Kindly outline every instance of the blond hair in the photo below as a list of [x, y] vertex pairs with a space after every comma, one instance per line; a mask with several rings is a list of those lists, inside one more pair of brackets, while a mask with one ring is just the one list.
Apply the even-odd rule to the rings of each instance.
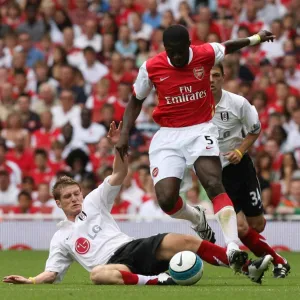
[[68, 186], [77, 185], [80, 189], [81, 190], [80, 186], [75, 180], [68, 176], [62, 176], [58, 178], [58, 179], [54, 185], [52, 189], [52, 194], [55, 200], [60, 200], [61, 194], [62, 189], [63, 189]]

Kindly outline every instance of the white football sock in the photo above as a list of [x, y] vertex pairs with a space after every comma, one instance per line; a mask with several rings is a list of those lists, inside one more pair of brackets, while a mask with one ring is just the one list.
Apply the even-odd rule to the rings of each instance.
[[173, 217], [172, 218], [188, 220], [189, 221], [194, 225], [198, 225], [199, 223], [199, 213], [195, 208], [188, 204], [186, 204], [183, 200], [183, 204], [182, 208], [175, 213], [169, 216]]
[[222, 229], [226, 245], [232, 244], [236, 245], [237, 249], [239, 249], [237, 245], [237, 244], [239, 240], [238, 235], [237, 223], [237, 219], [236, 214], [233, 207], [231, 206], [228, 206], [224, 207], [219, 211], [215, 214], [216, 218]]

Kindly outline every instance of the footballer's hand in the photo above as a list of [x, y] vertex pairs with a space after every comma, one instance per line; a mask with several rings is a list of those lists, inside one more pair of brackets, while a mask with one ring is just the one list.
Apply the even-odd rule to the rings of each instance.
[[129, 134], [121, 133], [120, 137], [118, 141], [115, 146], [116, 149], [119, 153], [122, 160], [124, 161], [124, 158], [129, 155], [128, 154], [129, 145], [128, 147]]
[[32, 284], [33, 282], [27, 278], [23, 277], [24, 276], [14, 275], [10, 275], [5, 277], [4, 276], [3, 281], [4, 283], [21, 284]]
[[114, 145], [114, 146], [119, 142], [121, 134], [122, 124], [122, 120], [119, 124], [117, 128], [116, 125], [114, 121], [112, 122], [111, 122], [109, 131], [107, 135], [108, 140], [109, 138], [110, 143]]
[[241, 156], [235, 151], [229, 151], [231, 152], [224, 153], [223, 156], [228, 159], [228, 161], [232, 164], [238, 164], [241, 160]]
[[273, 42], [275, 40], [276, 36], [272, 33], [266, 30], [260, 30], [257, 34], [260, 36], [261, 40], [260, 44], [261, 43], [266, 42], [271, 42], [269, 41]]

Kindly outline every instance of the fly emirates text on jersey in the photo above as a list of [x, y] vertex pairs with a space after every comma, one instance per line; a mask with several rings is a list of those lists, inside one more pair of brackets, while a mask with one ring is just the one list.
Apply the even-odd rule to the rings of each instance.
[[192, 90], [192, 86], [181, 86], [179, 87], [180, 95], [174, 96], [165, 96], [165, 97], [167, 104], [171, 104], [180, 103], [197, 100], [204, 98], [208, 95], [207, 94], [206, 90], [199, 91], [193, 92]]

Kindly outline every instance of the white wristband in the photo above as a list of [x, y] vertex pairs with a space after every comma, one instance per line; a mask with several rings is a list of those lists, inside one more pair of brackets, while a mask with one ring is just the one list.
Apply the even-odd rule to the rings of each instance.
[[257, 34], [254, 35], [250, 37], [248, 37], [251, 46], [259, 44], [261, 41], [261, 39], [259, 35]]

